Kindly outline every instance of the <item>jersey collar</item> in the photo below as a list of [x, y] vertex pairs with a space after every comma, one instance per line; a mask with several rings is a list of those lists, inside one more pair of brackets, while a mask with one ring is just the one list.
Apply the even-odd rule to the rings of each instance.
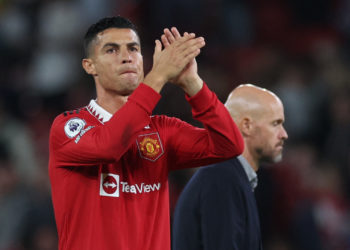
[[253, 190], [253, 192], [258, 183], [258, 178], [256, 173], [248, 162], [243, 156], [244, 155], [241, 155], [237, 157], [240, 162], [241, 163], [246, 174]]
[[112, 115], [113, 114], [111, 114], [96, 103], [96, 101], [92, 99], [87, 107], [87, 108], [92, 115], [96, 117], [99, 121], [103, 123], [108, 121], [111, 119]]

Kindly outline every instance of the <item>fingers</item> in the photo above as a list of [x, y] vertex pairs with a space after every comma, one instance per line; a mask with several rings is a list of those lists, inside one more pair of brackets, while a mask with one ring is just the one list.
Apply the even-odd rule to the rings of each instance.
[[205, 43], [204, 38], [200, 37], [198, 38], [192, 39], [185, 42], [176, 50], [176, 53], [178, 57], [178, 60], [182, 62], [180, 64], [183, 66], [187, 65], [188, 63], [200, 54], [200, 49], [204, 47], [205, 45]]
[[171, 30], [176, 40], [177, 39], [181, 37], [181, 36], [179, 32], [176, 27], [172, 27]]
[[200, 53], [200, 49], [195, 49], [197, 50], [194, 50], [190, 52], [188, 52], [190, 53], [186, 55], [184, 59], [186, 63], [185, 64], [185, 65], [191, 61], [192, 60], [196, 58]]
[[174, 43], [175, 39], [176, 41], [175, 37], [171, 31], [167, 28], [165, 29], [164, 30], [164, 34], [170, 44]]
[[160, 41], [159, 40], [155, 40], [155, 46], [153, 58], [155, 61], [155, 58], [159, 55], [162, 50], [162, 45]]
[[162, 49], [162, 45], [160, 41], [159, 40], [155, 40], [155, 52], [159, 53], [159, 51], [160, 53]]
[[168, 28], [164, 29], [164, 33], [161, 37], [162, 45], [163, 43], [164, 48], [166, 48], [168, 47], [176, 41], [178, 40], [180, 42], [176, 43], [179, 44], [184, 41], [195, 37], [195, 34], [193, 33], [190, 34], [186, 32], [186, 33], [187, 34], [182, 37], [178, 31], [177, 28], [173, 27], [170, 32], [170, 30]]
[[181, 39], [181, 34], [179, 32], [176, 27], [172, 27], [171, 30], [171, 32], [168, 28], [164, 29], [164, 34], [168, 40], [170, 44], [174, 42], [174, 41], [179, 39], [180, 37]]
[[[205, 42], [203, 37], [198, 37], [193, 33], [187, 33], [186, 31], [182, 37], [179, 31], [175, 28], [170, 29], [164, 29], [164, 33], [159, 40], [155, 40], [154, 60], [152, 70], [152, 72], [161, 76], [160, 78], [163, 78], [167, 80], [172, 79], [180, 74], [183, 69], [200, 53], [200, 49], [205, 46]], [[164, 50], [162, 47], [163, 44]]]
[[161, 40], [163, 44], [164, 48], [166, 48], [170, 46], [170, 43], [165, 35], [164, 34], [161, 36]]
[[170, 31], [168, 28], [163, 29], [164, 33], [161, 37], [162, 42], [165, 47], [167, 47], [171, 44], [175, 42], [175, 41], [180, 39], [183, 37], [191, 38], [195, 37], [195, 34], [193, 33], [190, 34], [187, 32], [184, 33], [184, 36], [181, 36], [181, 35], [177, 29], [176, 27], [172, 27]]
[[183, 42], [176, 48], [177, 52], [178, 53], [183, 55], [181, 56], [185, 56], [191, 53], [195, 50], [203, 48], [205, 46], [205, 42], [203, 37], [199, 37], [197, 38], [188, 40]]

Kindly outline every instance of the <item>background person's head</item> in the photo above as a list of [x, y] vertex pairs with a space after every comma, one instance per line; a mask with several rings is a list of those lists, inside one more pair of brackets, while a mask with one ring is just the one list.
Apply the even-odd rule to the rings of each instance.
[[255, 170], [257, 170], [261, 162], [275, 163], [282, 159], [282, 152], [284, 140], [288, 139], [288, 135], [283, 126], [284, 120], [284, 111], [282, 101], [273, 93], [265, 89], [249, 84], [245, 84], [237, 87], [231, 92], [225, 104], [234, 120], [242, 133], [245, 143], [245, 149], [243, 154], [247, 159]]
[[125, 96], [130, 95], [143, 79], [144, 75], [143, 68], [143, 57], [142, 59], [140, 40], [135, 25], [127, 19], [119, 16], [103, 18], [96, 23], [90, 26], [84, 38], [84, 47], [85, 57], [82, 62], [83, 67], [87, 73], [93, 76], [96, 84], [97, 93], [98, 99], [103, 99], [106, 95], [115, 94]]

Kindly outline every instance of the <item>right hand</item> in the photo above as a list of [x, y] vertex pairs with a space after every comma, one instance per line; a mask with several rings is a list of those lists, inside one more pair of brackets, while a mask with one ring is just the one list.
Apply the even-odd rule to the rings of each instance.
[[156, 39], [155, 51], [153, 57], [153, 66], [151, 71], [147, 75], [144, 80], [144, 83], [152, 87], [159, 92], [166, 82], [178, 76], [183, 70], [188, 63], [192, 60], [200, 53], [200, 49], [205, 45], [204, 38], [200, 37], [196, 38], [194, 33], [189, 33], [191, 34], [186, 34], [182, 37], [178, 39], [164, 49], [162, 49], [162, 45], [160, 41]]

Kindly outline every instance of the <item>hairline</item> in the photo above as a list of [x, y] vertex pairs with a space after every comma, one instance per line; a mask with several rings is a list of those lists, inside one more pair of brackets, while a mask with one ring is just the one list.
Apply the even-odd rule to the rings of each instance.
[[137, 30], [134, 29], [129, 27], [123, 27], [121, 28], [112, 26], [104, 29], [95, 34], [91, 40], [88, 43], [85, 49], [85, 58], [90, 58], [93, 53], [92, 48], [92, 44], [97, 44], [97, 39], [99, 35], [100, 34], [105, 31], [111, 29], [127, 29], [133, 31], [136, 35], [138, 39], [137, 45], [138, 44], [141, 48], [141, 43], [139, 35], [137, 31]]

